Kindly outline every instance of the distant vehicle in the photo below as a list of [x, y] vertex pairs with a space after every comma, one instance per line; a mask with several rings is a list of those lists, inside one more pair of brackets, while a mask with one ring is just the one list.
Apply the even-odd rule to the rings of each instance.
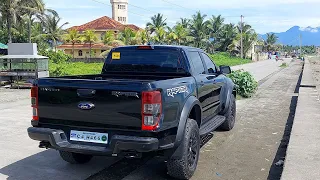
[[234, 127], [236, 112], [236, 92], [234, 83], [225, 75], [231, 72], [229, 65], [217, 67], [206, 53], [200, 49], [190, 47], [174, 46], [126, 46], [112, 49], [105, 61], [101, 74], [93, 75], [68, 76], [53, 78], [41, 78], [34, 82], [31, 92], [31, 98], [33, 110], [33, 119], [31, 123], [33, 127], [28, 128], [29, 138], [40, 141], [39, 147], [59, 150], [61, 158], [70, 163], [87, 163], [94, 155], [133, 157], [137, 158], [146, 152], [158, 152], [167, 158], [167, 171], [170, 176], [181, 179], [189, 179], [194, 173], [197, 166], [200, 150], [200, 139], [217, 128], [228, 131]]

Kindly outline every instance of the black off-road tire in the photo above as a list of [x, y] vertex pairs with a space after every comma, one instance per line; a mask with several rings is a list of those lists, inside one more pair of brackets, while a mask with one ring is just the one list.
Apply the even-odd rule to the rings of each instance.
[[89, 162], [92, 158], [94, 156], [90, 155], [82, 154], [69, 152], [63, 151], [59, 151], [59, 153], [61, 157], [63, 160], [72, 164], [83, 164]]
[[198, 125], [196, 121], [192, 119], [188, 119], [186, 125], [185, 134], [180, 146], [182, 146], [182, 158], [180, 159], [169, 159], [167, 163], [167, 170], [169, 175], [175, 178], [180, 179], [190, 179], [193, 175], [196, 169], [199, 157], [200, 149], [200, 140], [199, 129]]
[[225, 131], [229, 131], [232, 130], [235, 124], [236, 114], [236, 102], [235, 98], [233, 94], [231, 94], [230, 99], [230, 103], [228, 108], [225, 114], [224, 115], [226, 118], [225, 122], [220, 126], [220, 129]]

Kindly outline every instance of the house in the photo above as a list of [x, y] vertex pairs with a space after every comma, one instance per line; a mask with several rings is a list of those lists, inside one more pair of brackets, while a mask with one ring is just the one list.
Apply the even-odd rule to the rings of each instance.
[[[128, 0], [111, 0], [112, 8], [112, 14], [113, 18], [107, 17], [109, 16], [104, 16], [84, 24], [78, 26], [74, 26], [68, 29], [69, 30], [73, 29], [77, 30], [81, 34], [87, 30], [93, 30], [97, 36], [98, 42], [92, 43], [91, 48], [91, 58], [103, 58], [101, 55], [103, 52], [110, 49], [110, 46], [103, 44], [103, 37], [107, 31], [113, 31], [116, 37], [118, 33], [126, 28], [129, 28], [135, 31], [139, 31], [141, 28], [133, 24], [127, 24], [128, 20], [128, 11], [127, 13], [128, 5]], [[69, 43], [65, 43], [56, 47], [64, 52], [73, 56], [78, 59], [81, 58], [85, 59], [90, 57], [90, 43], [78, 43], [73, 46], [73, 45]], [[74, 55], [72, 55], [73, 47], [74, 49]]]

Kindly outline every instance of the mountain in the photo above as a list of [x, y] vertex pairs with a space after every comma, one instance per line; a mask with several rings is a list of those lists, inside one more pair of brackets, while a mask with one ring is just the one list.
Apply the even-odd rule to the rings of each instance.
[[[295, 26], [284, 32], [278, 33], [274, 33], [277, 35], [278, 39], [278, 43], [284, 44], [285, 45], [289, 45], [298, 46], [299, 44], [299, 36], [301, 33], [302, 41], [302, 45], [311, 45], [320, 46], [320, 27], [315, 28], [311, 27], [310, 26], [305, 28], [297, 26]], [[264, 39], [266, 39], [267, 35], [265, 33], [264, 35], [259, 35]]]

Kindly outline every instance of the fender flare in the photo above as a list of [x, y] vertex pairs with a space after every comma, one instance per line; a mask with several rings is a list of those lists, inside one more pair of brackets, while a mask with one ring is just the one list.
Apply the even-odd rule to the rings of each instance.
[[[187, 120], [192, 109], [195, 105], [199, 105], [200, 109], [200, 113], [202, 113], [202, 109], [200, 101], [194, 96], [190, 96], [185, 103], [181, 112], [181, 113], [178, 126], [175, 143], [174, 144], [174, 150], [175, 150], [172, 156], [176, 158], [181, 156], [182, 153], [179, 152], [181, 152], [181, 148], [179, 148], [184, 137], [186, 125]], [[202, 117], [202, 114], [201, 115]]]
[[234, 83], [230, 80], [227, 80], [225, 86], [225, 90], [223, 90], [227, 92], [223, 93], [222, 92], [223, 96], [221, 96], [222, 100], [223, 101], [220, 101], [225, 103], [224, 106], [224, 110], [223, 108], [220, 114], [225, 114], [230, 104], [230, 95], [235, 91], [235, 87]]

